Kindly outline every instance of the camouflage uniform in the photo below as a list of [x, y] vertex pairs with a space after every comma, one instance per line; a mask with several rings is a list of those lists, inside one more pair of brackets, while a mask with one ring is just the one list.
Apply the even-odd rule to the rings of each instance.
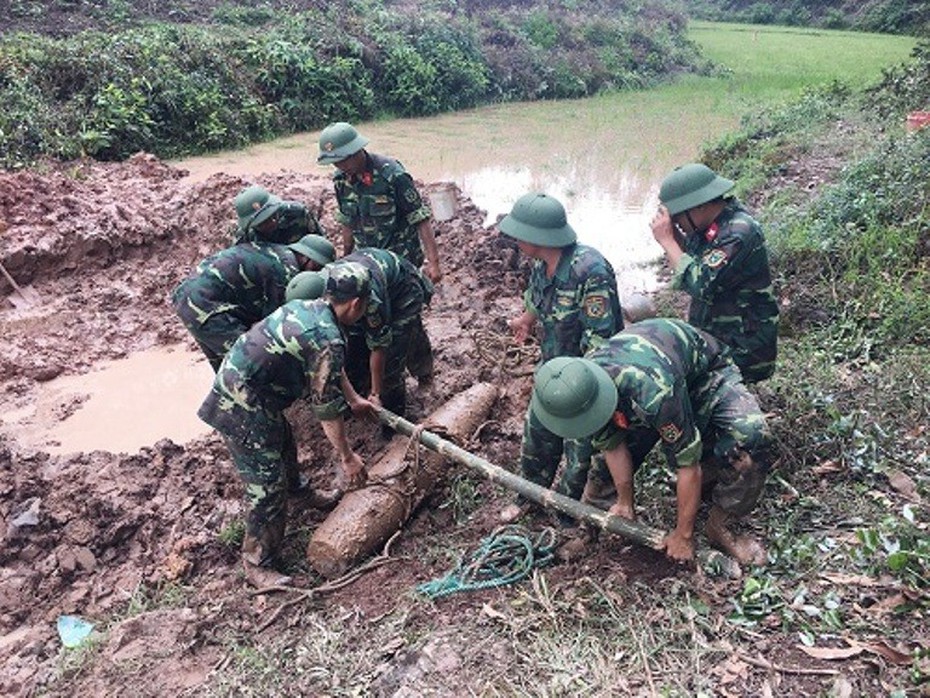
[[248, 242], [225, 249], [203, 260], [192, 275], [176, 287], [171, 298], [174, 309], [207, 357], [214, 371], [218, 370], [221, 360], [241, 334], [284, 303], [287, 284], [300, 269], [294, 252], [282, 245]]
[[325, 232], [317, 219], [304, 204], [294, 201], [284, 201], [277, 205], [276, 214], [278, 221], [276, 227], [268, 233], [261, 233], [250, 225], [246, 230], [237, 225], [233, 234], [233, 243], [238, 244], [246, 242], [264, 242], [280, 244], [289, 244], [297, 241], [307, 234], [316, 234], [325, 237]]
[[350, 330], [346, 365], [348, 377], [361, 394], [368, 392], [370, 350], [386, 349], [385, 372], [381, 400], [385, 408], [401, 415], [405, 414], [406, 398], [404, 378], [409, 359], [408, 349], [414, 330], [422, 327], [420, 313], [431, 292], [431, 285], [409, 261], [386, 249], [362, 248], [340, 259], [339, 262], [357, 262], [369, 270], [371, 287], [368, 308], [359, 328]]
[[[624, 327], [615, 274], [609, 262], [596, 249], [580, 244], [564, 247], [553, 278], [547, 278], [545, 261], [534, 260], [524, 299], [525, 307], [536, 316], [542, 325], [540, 365], [557, 356], [579, 356], [603, 343]], [[523, 477], [543, 487], [549, 487], [553, 482], [563, 451], [563, 439], [547, 430], [529, 408], [525, 416], [521, 455], [521, 470]], [[578, 500], [585, 486], [592, 455], [590, 439], [564, 440], [565, 469], [555, 490]]]
[[254, 565], [264, 565], [279, 550], [285, 528], [287, 492], [296, 482], [298, 474], [297, 451], [292, 432], [283, 411], [298, 399], [306, 396], [314, 413], [322, 420], [334, 419], [345, 413], [348, 408], [341, 389], [341, 373], [344, 365], [345, 339], [331, 306], [322, 300], [294, 301], [285, 304], [240, 337], [222, 361], [211, 391], [198, 411], [199, 417], [222, 434], [237, 470], [246, 485], [246, 494], [251, 506], [243, 550], [245, 558]]
[[[366, 152], [366, 170], [362, 177], [353, 177], [338, 171], [334, 176], [334, 188], [337, 201], [335, 220], [351, 229], [356, 248], [377, 248], [389, 250], [406, 259], [419, 269], [425, 260], [418, 230], [419, 223], [431, 218], [430, 209], [423, 201], [410, 175], [399, 162], [391, 158]], [[413, 328], [409, 344], [409, 365], [414, 376], [424, 381], [432, 378], [433, 369], [431, 343], [420, 323]]]
[[708, 332], [724, 342], [731, 348], [734, 361], [741, 371], [745, 382], [752, 383], [768, 378], [774, 372], [777, 347], [778, 306], [773, 291], [765, 241], [759, 224], [734, 200], [728, 200], [725, 209], [706, 232], [690, 234], [685, 242], [684, 251], [672, 281], [672, 287], [686, 291], [692, 298], [688, 319], [691, 324]]
[[418, 232], [418, 225], [431, 217], [430, 210], [422, 200], [412, 178], [397, 160], [367, 152], [366, 173], [361, 177], [352, 177], [342, 172], [334, 173], [334, 186], [337, 203], [337, 209], [334, 215], [336, 221], [352, 230], [355, 246], [359, 248], [368, 247], [390, 250], [410, 261], [415, 267], [420, 267], [425, 259]]
[[[611, 338], [607, 344], [585, 355], [605, 369], [618, 388], [618, 407], [612, 421], [593, 437], [594, 448], [607, 451], [624, 442], [631, 446], [635, 467], [639, 466], [651, 447], [660, 441], [669, 465], [675, 469], [703, 464], [703, 482], [713, 484], [712, 500], [727, 513], [738, 516], [748, 513], [755, 505], [762, 490], [767, 470], [770, 435], [757, 402], [742, 383], [740, 373], [732, 361], [728, 348], [713, 337], [679, 320], [649, 319], [635, 324]], [[726, 458], [743, 449], [753, 458], [752, 470], [739, 475]]]

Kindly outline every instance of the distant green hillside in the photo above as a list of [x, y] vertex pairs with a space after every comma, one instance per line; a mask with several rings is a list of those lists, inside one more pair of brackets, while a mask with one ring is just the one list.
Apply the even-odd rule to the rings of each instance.
[[687, 0], [683, 5], [693, 18], [716, 21], [820, 27], [926, 36], [930, 35], [930, 2], [913, 0]]

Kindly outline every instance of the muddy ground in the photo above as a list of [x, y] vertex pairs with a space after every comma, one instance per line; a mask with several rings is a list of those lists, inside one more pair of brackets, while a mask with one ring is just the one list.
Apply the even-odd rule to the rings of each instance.
[[[238, 570], [236, 547], [220, 541], [221, 532], [235, 526], [243, 511], [242, 490], [219, 438], [211, 436], [183, 445], [164, 440], [133, 455], [103, 452], [58, 457], [25, 449], [16, 441], [17, 421], [5, 423], [0, 443], [0, 653], [7, 658], [0, 676], [1, 694], [129, 692], [164, 696], [203, 682], [223, 655], [206, 630], [230, 623], [247, 628], [261, 619], [266, 600], [251, 598]], [[197, 185], [183, 182], [183, 173], [144, 154], [124, 164], [89, 163], [0, 175], [0, 258], [19, 284], [31, 286], [42, 301], [26, 309], [9, 287], [0, 316], [5, 340], [0, 347], [0, 401], [6, 414], [21, 411], [33, 401], [38, 384], [62, 375], [86, 372], [98, 363], [157, 346], [192, 342], [166, 302], [169, 292], [203, 257], [228, 244], [233, 217], [232, 198], [248, 182], [221, 174]], [[500, 381], [503, 395], [476, 449], [491, 462], [511, 463], [516, 453], [528, 379], [503, 380], [511, 369], [524, 373], [532, 364], [532, 352], [505, 358], [505, 320], [518, 309], [520, 273], [515, 252], [482, 227], [484, 213], [460, 197], [456, 219], [436, 225], [444, 261], [445, 280], [425, 319], [436, 350], [437, 378], [430, 390], [413, 389], [412, 418], [418, 418], [478, 380]], [[170, 584], [184, 585], [199, 601], [151, 626], [139, 615], [110, 626], [100, 669], [80, 675], [76, 685], [57, 685], [60, 646], [54, 623], [62, 613], [98, 621], [119, 618], [138, 596]], [[326, 176], [282, 174], [263, 178], [260, 183], [285, 198], [307, 202], [332, 231], [331, 186]], [[361, 593], [364, 581], [344, 594], [365, 612], [377, 612], [433, 573], [412, 561], [371, 585], [378, 593]], [[305, 412], [293, 412], [307, 471], [325, 488], [334, 472], [320, 427]], [[110, 686], [105, 666], [145, 656], [151, 671], [135, 685]], [[352, 424], [353, 445], [368, 457], [386, 445], [366, 424]], [[291, 529], [312, 528], [324, 515], [296, 506]], [[437, 525], [428, 505], [412, 528], [450, 525], [449, 516]], [[417, 546], [413, 531], [394, 544], [398, 555]], [[474, 541], [495, 524], [492, 519], [475, 524]], [[298, 582], [312, 586], [320, 581], [308, 571]], [[159, 659], [151, 663], [151, 646], [159, 646]], [[58, 418], [66, 419], [73, 410], [63, 406]]]
[[[239, 574], [237, 545], [229, 539], [243, 518], [243, 491], [221, 442], [214, 434], [183, 444], [165, 439], [133, 455], [98, 451], [62, 457], [34, 451], [17, 443], [17, 420], [4, 422], [0, 447], [0, 695], [248, 695], [249, 673], [263, 647], [280, 650], [282, 665], [301, 667], [300, 684], [281, 689], [281, 695], [450, 695], [494, 693], [495, 667], [515, 666], [520, 645], [486, 629], [502, 622], [501, 605], [520, 602], [528, 592], [509, 588], [453, 596], [434, 604], [414, 596], [415, 585], [446, 573], [457, 556], [474, 547], [497, 526], [497, 512], [511, 497], [498, 487], [465, 476], [454, 467], [390, 546], [393, 561], [334, 591], [304, 600], [291, 594], [253, 593]], [[167, 304], [168, 293], [202, 258], [227, 244], [233, 220], [232, 198], [248, 181], [219, 174], [202, 183], [187, 183], [184, 173], [144, 154], [121, 164], [82, 163], [0, 175], [0, 259], [19, 283], [32, 285], [42, 301], [29, 309], [5, 300], [0, 316], [0, 401], [4, 414], [26, 414], [40, 384], [61, 375], [85, 373], [97, 363], [159, 346], [193, 344]], [[436, 352], [437, 377], [432, 389], [412, 388], [411, 418], [418, 419], [478, 380], [498, 383], [502, 397], [469, 448], [490, 462], [514, 467], [535, 353], [507, 351], [506, 319], [518, 311], [524, 272], [514, 249], [481, 225], [485, 214], [459, 195], [457, 217], [436, 226], [446, 277], [425, 318]], [[549, 568], [545, 583], [561, 590], [567, 614], [589, 612], [570, 598], [593, 585], [599, 590], [638, 582], [654, 589], [679, 589], [678, 582], [700, 573], [672, 566], [659, 554], [606, 537], [582, 560]], [[333, 231], [331, 186], [327, 177], [283, 172], [257, 181], [283, 197], [307, 202]], [[319, 425], [299, 408], [292, 413], [306, 470], [318, 485], [327, 487], [335, 473]], [[301, 559], [308, 535], [326, 515], [295, 501], [290, 516], [287, 556], [299, 585], [310, 589], [322, 582]], [[709, 669], [720, 675], [721, 695], [745, 695], [772, 688], [765, 670], [725, 655]], [[55, 621], [67, 613], [95, 622], [97, 632], [86, 652], [63, 649]], [[705, 603], [723, 607], [738, 582], [695, 577]], [[368, 459], [386, 445], [367, 423], [350, 425], [353, 446]], [[649, 695], [650, 677], [615, 677], [614, 694]], [[804, 662], [804, 657], [760, 635], [754, 645], [779, 661]], [[807, 693], [821, 685], [808, 676], [785, 677], [785, 695]], [[318, 658], [308, 658], [308, 637], [321, 644], [335, 628], [342, 633]], [[353, 642], [358, 655], [350, 671], [344, 662]], [[57, 418], [66, 420], [74, 409], [64, 404]], [[534, 586], [535, 598], [550, 598]]]

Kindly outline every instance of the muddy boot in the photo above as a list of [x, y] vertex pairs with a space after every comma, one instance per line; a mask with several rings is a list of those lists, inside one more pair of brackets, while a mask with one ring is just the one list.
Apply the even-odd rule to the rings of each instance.
[[726, 526], [731, 517], [718, 506], [713, 506], [709, 514], [705, 529], [705, 533], [710, 543], [735, 559], [743, 566], [752, 565], [761, 566], [767, 563], [767, 553], [761, 542], [754, 537], [747, 535], [740, 536], [732, 533]]
[[280, 547], [284, 532], [284, 517], [278, 517], [280, 522], [270, 523], [261, 528], [258, 535], [247, 532], [242, 543], [242, 555], [243, 571], [248, 583], [257, 588], [291, 585], [292, 577], [277, 571], [272, 566], [275, 557]]
[[591, 475], [585, 485], [581, 500], [582, 502], [603, 510], [609, 510], [617, 500], [617, 494], [616, 489], [612, 481], [605, 480]]

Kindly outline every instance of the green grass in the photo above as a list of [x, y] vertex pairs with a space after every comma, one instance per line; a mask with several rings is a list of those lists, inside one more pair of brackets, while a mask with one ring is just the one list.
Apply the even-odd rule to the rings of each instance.
[[741, 99], [771, 101], [799, 91], [805, 87], [837, 80], [856, 88], [865, 86], [881, 77], [882, 70], [905, 61], [916, 44], [916, 39], [910, 37], [854, 32], [805, 29], [794, 27], [724, 24], [697, 21], [690, 23], [689, 37], [699, 45], [710, 60], [727, 68], [731, 74], [726, 80], [727, 92]]

